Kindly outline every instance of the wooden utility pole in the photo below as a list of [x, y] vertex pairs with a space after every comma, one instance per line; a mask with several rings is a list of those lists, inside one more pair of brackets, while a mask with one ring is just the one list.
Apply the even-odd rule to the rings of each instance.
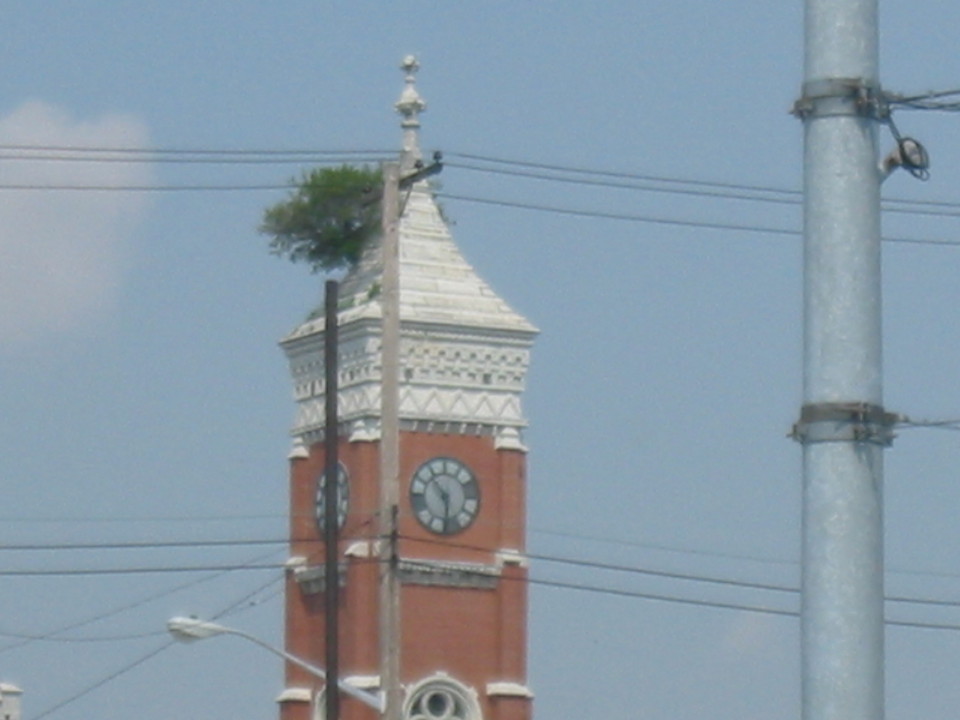
[[399, 199], [400, 165], [396, 161], [383, 164], [382, 244], [383, 266], [381, 289], [382, 306], [381, 369], [380, 505], [379, 509], [380, 575], [379, 631], [381, 688], [384, 695], [385, 707], [383, 717], [387, 720], [401, 720], [402, 690], [400, 682], [400, 585], [398, 570], [399, 436], [399, 346], [400, 328], [399, 305]]

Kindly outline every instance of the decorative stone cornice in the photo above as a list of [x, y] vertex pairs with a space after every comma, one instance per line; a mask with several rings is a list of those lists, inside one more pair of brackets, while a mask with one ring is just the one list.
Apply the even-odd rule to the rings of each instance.
[[482, 589], [494, 589], [500, 576], [500, 566], [477, 563], [432, 560], [424, 559], [401, 559], [399, 563], [399, 576], [402, 583], [414, 585], [425, 585]]

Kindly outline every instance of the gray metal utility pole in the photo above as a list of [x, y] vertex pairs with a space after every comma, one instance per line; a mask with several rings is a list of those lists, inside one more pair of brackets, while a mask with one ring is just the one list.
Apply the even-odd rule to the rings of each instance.
[[384, 720], [401, 720], [402, 691], [400, 680], [400, 588], [398, 573], [397, 527], [399, 495], [399, 233], [400, 208], [399, 201], [400, 163], [390, 162], [383, 165], [384, 186], [382, 204], [383, 239], [382, 243], [383, 265], [381, 293], [382, 303], [381, 372], [380, 502], [379, 517], [380, 557], [379, 633], [380, 641], [381, 686], [385, 699]]
[[882, 720], [884, 713], [883, 518], [882, 508], [883, 448], [891, 443], [893, 417], [882, 408], [880, 172], [878, 166], [877, 127], [884, 110], [878, 75], [877, 0], [805, 0], [806, 47], [803, 95], [795, 108], [805, 128], [804, 213], [804, 403], [794, 435], [804, 448], [801, 645], [802, 655], [802, 716], [804, 720]]

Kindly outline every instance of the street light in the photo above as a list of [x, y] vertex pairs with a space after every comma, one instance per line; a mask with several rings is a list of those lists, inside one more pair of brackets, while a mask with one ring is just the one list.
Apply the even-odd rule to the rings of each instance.
[[[178, 641], [191, 642], [225, 634], [241, 637], [296, 665], [315, 676], [325, 680], [327, 675], [323, 669], [287, 652], [277, 648], [244, 631], [190, 617], [173, 617], [167, 623], [168, 632]], [[381, 713], [384, 711], [384, 699], [382, 693], [371, 693], [356, 687], [342, 679], [338, 681], [338, 688], [347, 695], [356, 699]]]

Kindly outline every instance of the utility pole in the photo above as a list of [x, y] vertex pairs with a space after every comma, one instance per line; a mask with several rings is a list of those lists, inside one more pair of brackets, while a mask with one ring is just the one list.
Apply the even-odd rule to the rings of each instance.
[[400, 683], [400, 585], [398, 567], [399, 440], [399, 276], [400, 164], [394, 161], [383, 164], [382, 241], [383, 268], [381, 288], [382, 306], [381, 371], [380, 504], [379, 510], [380, 564], [379, 628], [381, 687], [385, 699], [384, 720], [401, 720], [402, 689]]
[[379, 614], [381, 685], [384, 692], [385, 708], [383, 715], [385, 720], [400, 720], [403, 700], [400, 679], [400, 594], [398, 537], [399, 489], [399, 371], [400, 315], [399, 229], [401, 212], [400, 189], [409, 191], [415, 183], [440, 172], [443, 168], [439, 151], [430, 165], [424, 166], [422, 162], [415, 163], [413, 171], [401, 177], [401, 164], [397, 162], [383, 163], [382, 227], [383, 235], [381, 249], [383, 256], [381, 291], [382, 302], [381, 373], [380, 505], [379, 510], [380, 609]]
[[803, 446], [803, 524], [801, 642], [803, 720], [883, 720], [884, 710], [883, 517], [882, 509], [883, 449], [891, 443], [893, 417], [882, 408], [880, 172], [878, 167], [877, 128], [883, 114], [883, 99], [878, 77], [877, 0], [805, 0], [805, 70], [803, 94], [796, 107], [805, 129], [804, 184], [804, 403], [793, 435]]
[[339, 436], [338, 395], [339, 348], [338, 331], [338, 281], [328, 280], [325, 285], [325, 331], [324, 335], [325, 403], [324, 533], [325, 553], [325, 654], [326, 669], [325, 720], [339, 720], [339, 560], [338, 555], [340, 491], [338, 446]]
[[381, 686], [384, 699], [383, 720], [401, 720], [403, 696], [400, 675], [401, 622], [399, 564], [399, 394], [400, 297], [399, 236], [400, 219], [403, 212], [400, 197], [400, 190], [410, 191], [413, 184], [441, 171], [440, 153], [436, 153], [432, 164], [426, 167], [421, 160], [417, 134], [419, 113], [427, 107], [414, 88], [414, 78], [419, 66], [414, 56], [406, 56], [401, 67], [406, 73], [406, 88], [395, 108], [403, 116], [404, 148], [401, 162], [383, 163], [382, 228], [382, 265], [381, 292], [382, 302], [381, 373], [380, 505], [379, 511], [380, 561], [379, 629]]

